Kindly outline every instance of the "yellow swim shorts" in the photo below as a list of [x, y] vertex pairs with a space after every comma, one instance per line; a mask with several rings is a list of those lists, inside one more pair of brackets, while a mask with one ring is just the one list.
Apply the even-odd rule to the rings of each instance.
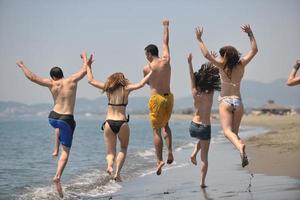
[[162, 95], [156, 94], [158, 95], [152, 95], [149, 100], [148, 104], [149, 112], [149, 116], [152, 128], [162, 128], [166, 125], [169, 120], [170, 119], [173, 108], [173, 103], [174, 99], [173, 94], [166, 94]]

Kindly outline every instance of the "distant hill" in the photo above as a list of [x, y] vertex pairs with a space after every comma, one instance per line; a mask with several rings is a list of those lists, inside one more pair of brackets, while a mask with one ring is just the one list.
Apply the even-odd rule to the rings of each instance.
[[[255, 81], [244, 80], [242, 83], [242, 96], [244, 104], [247, 109], [264, 105], [268, 100], [272, 99], [278, 104], [294, 108], [300, 108], [300, 86], [289, 87], [285, 85], [287, 80], [281, 79], [268, 83], [263, 83]], [[0, 117], [11, 116], [25, 116], [29, 115], [42, 116], [47, 116], [53, 105], [45, 103], [29, 105], [17, 102], [9, 101], [0, 101]], [[75, 112], [77, 114], [105, 114], [107, 107], [107, 98], [104, 96], [92, 100], [83, 98], [77, 98]], [[148, 112], [148, 97], [131, 97], [127, 108], [127, 112], [130, 113], [140, 114]], [[175, 93], [174, 112], [182, 112], [182, 111], [193, 107], [192, 97], [190, 96], [181, 98], [177, 98]], [[213, 109], [217, 111], [218, 105], [217, 98], [219, 93], [216, 93], [214, 99]]]

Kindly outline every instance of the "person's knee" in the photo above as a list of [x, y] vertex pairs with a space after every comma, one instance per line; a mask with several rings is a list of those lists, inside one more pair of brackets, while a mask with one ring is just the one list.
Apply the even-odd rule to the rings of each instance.
[[126, 153], [128, 148], [128, 145], [121, 145], [120, 147], [120, 151]]

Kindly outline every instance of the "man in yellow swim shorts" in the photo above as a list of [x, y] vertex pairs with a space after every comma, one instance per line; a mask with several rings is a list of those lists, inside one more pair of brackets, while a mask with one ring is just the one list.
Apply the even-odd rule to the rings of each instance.
[[164, 164], [162, 152], [163, 152], [163, 146], [162, 133], [166, 142], [168, 150], [168, 154], [167, 163], [170, 164], [174, 161], [172, 150], [172, 137], [171, 130], [168, 124], [172, 111], [173, 107], [173, 95], [170, 90], [171, 67], [170, 64], [169, 41], [169, 20], [165, 18], [163, 21], [163, 52], [162, 57], [159, 57], [158, 49], [156, 45], [151, 44], [145, 47], [145, 53], [146, 57], [149, 62], [144, 68], [143, 72], [145, 77], [150, 71], [150, 65], [152, 69], [152, 74], [148, 82], [150, 89], [150, 97], [148, 106], [149, 108], [149, 114], [150, 120], [153, 130], [154, 143], [156, 152], [157, 160], [157, 169], [156, 174], [159, 175], [161, 174]]

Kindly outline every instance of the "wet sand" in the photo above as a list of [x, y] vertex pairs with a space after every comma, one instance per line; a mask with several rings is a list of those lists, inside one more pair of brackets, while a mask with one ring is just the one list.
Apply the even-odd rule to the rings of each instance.
[[[296, 131], [299, 124], [299, 116], [278, 117], [268, 116], [245, 116], [241, 126], [261, 126], [268, 129], [268, 133], [246, 139], [248, 153], [250, 160], [250, 165], [244, 168], [241, 167], [239, 155], [235, 148], [229, 142], [221, 143], [211, 143], [209, 155], [209, 168], [206, 181], [208, 186], [205, 190], [200, 188], [200, 167], [192, 165], [189, 158], [192, 151], [192, 147], [188, 147], [174, 153], [175, 160], [174, 164], [163, 167], [162, 175], [158, 176], [155, 173], [155, 168], [150, 172], [140, 177], [121, 183], [121, 190], [116, 193], [103, 197], [103, 199], [185, 199], [189, 200], [196, 199], [293, 199], [299, 199], [300, 193], [300, 181], [298, 177], [297, 167], [295, 159], [298, 155], [299, 151], [299, 137]], [[193, 117], [189, 115], [173, 115], [172, 119], [189, 120]], [[216, 119], [212, 123], [219, 123]], [[281, 142], [282, 138], [288, 138]]]

